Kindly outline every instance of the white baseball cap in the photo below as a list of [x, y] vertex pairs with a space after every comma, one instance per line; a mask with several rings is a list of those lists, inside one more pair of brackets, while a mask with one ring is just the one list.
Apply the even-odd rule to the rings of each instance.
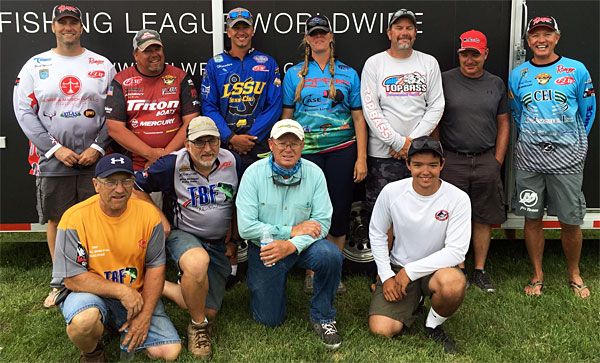
[[300, 140], [304, 140], [304, 132], [301, 125], [297, 121], [290, 119], [284, 119], [275, 123], [272, 128], [270, 136], [275, 139], [279, 138], [283, 135], [287, 133], [291, 133], [297, 136]]

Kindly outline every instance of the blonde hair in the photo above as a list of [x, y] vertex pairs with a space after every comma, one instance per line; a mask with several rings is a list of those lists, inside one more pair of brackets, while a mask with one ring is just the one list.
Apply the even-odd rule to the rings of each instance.
[[[304, 62], [303, 66], [301, 70], [298, 75], [301, 79], [296, 89], [295, 94], [294, 102], [301, 102], [301, 93], [305, 83], [305, 78], [308, 72], [308, 67], [309, 59], [311, 55], [311, 49], [305, 37], [301, 42], [300, 47], [304, 46], [305, 51]], [[334, 44], [334, 39], [329, 44], [330, 50], [329, 65], [329, 69], [331, 76], [329, 87], [328, 98], [335, 100], [336, 91], [334, 78], [335, 74]]]

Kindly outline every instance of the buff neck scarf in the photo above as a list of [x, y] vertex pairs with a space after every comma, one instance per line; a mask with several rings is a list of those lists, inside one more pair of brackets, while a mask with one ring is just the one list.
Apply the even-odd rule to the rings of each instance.
[[273, 157], [273, 153], [271, 153], [269, 157], [269, 162], [271, 166], [273, 172], [281, 176], [286, 177], [290, 177], [296, 173], [299, 169], [301, 165], [301, 160], [300, 158], [296, 164], [295, 164], [293, 168], [289, 169], [285, 169], [280, 166], [274, 161]]

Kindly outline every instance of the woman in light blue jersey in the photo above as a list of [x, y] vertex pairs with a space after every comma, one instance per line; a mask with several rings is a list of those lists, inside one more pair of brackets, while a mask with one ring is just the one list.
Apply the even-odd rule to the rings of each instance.
[[[333, 207], [333, 213], [331, 225], [327, 238], [342, 250], [349, 228], [351, 206], [353, 199], [354, 184], [363, 180], [367, 173], [366, 158], [367, 128], [362, 111], [360, 95], [360, 82], [357, 71], [334, 58], [334, 39], [329, 20], [324, 16], [318, 15], [307, 19], [305, 35], [301, 45], [305, 51], [304, 61], [290, 68], [286, 73], [283, 84], [283, 106], [282, 119], [291, 118], [297, 121], [303, 126], [305, 134], [305, 146], [303, 150], [302, 157], [316, 163], [323, 171], [327, 180], [328, 189]], [[312, 293], [312, 271], [307, 271], [304, 289], [307, 293]], [[345, 291], [345, 287], [340, 283], [339, 293]]]

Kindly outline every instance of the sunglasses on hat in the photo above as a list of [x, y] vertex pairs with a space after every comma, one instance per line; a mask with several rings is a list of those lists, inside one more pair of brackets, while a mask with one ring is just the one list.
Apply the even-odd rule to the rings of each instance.
[[228, 17], [231, 19], [235, 19], [241, 17], [247, 19], [253, 18], [252, 17], [249, 11], [242, 10], [244, 11], [233, 11], [228, 14]]
[[314, 17], [307, 22], [307, 26], [310, 28], [317, 26], [320, 26], [329, 27], [329, 23], [328, 20], [320, 17]]

